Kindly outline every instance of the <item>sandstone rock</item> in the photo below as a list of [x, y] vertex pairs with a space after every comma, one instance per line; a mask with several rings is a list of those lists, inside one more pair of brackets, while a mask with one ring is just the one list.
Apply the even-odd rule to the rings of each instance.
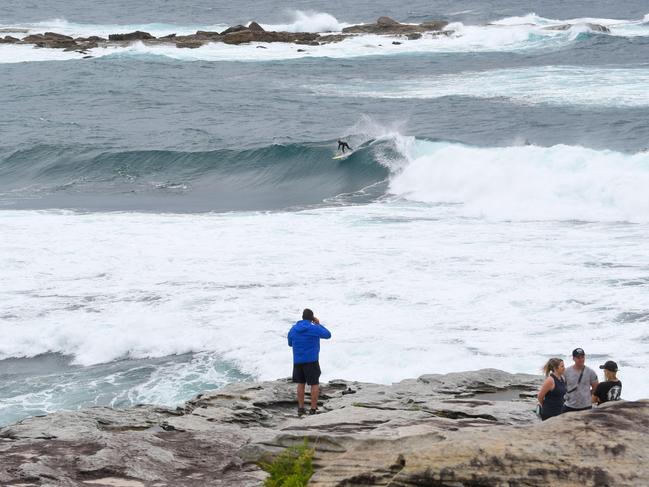
[[180, 41], [177, 41], [175, 44], [177, 48], [184, 48], [195, 49], [200, 47], [204, 45], [204, 41], [200, 40], [184, 40]]
[[422, 33], [432, 31], [440, 31], [449, 23], [442, 21], [429, 21], [418, 25], [406, 24], [402, 24], [388, 17], [380, 17], [375, 24], [364, 24], [352, 26], [343, 29], [342, 33], [370, 33], [388, 35], [405, 35], [409, 33]]
[[209, 31], [197, 31], [195, 35], [196, 36], [185, 36], [188, 37], [194, 37], [204, 39], [216, 40], [220, 40], [221, 38], [221, 34], [217, 32]]
[[72, 37], [51, 32], [47, 32], [43, 34], [32, 34], [22, 39], [22, 43], [32, 44], [44, 48], [63, 48], [76, 47], [77, 45]]
[[99, 36], [91, 36], [87, 37], [79, 37], [75, 38], [76, 43], [77, 42], [104, 42], [107, 40], [106, 39]]
[[445, 28], [448, 24], [448, 22], [444, 21], [428, 21], [420, 24], [420, 27], [427, 30], [428, 31], [440, 31]]
[[253, 21], [253, 22], [250, 23], [248, 27], [248, 30], [255, 32], [265, 32], [265, 31], [258, 23]]
[[14, 37], [8, 35], [3, 38], [0, 38], [0, 43], [16, 43], [20, 41], [20, 40]]
[[[582, 24], [584, 25], [589, 29], [596, 32], [606, 33], [610, 33], [610, 29], [607, 27], [599, 24], [587, 23]], [[543, 27], [544, 30], [563, 31], [570, 29], [572, 27], [581, 24], [560, 24], [562, 25], [549, 26]]]
[[401, 25], [400, 23], [387, 16], [382, 16], [377, 19], [376, 25], [383, 27], [388, 28]]
[[126, 41], [143, 40], [148, 40], [156, 38], [147, 32], [139, 31], [123, 34], [109, 34], [109, 41]]
[[512, 486], [636, 486], [649, 476], [649, 453], [644, 440], [649, 431], [649, 401], [614, 403], [594, 410], [562, 416], [540, 423], [533, 414], [534, 396], [543, 379], [539, 376], [484, 370], [451, 374], [431, 374], [385, 386], [337, 379], [322, 385], [320, 415], [296, 417], [295, 386], [287, 380], [255, 383], [237, 383], [195, 397], [178, 410], [144, 405], [124, 410], [96, 408], [37, 417], [0, 429], [0, 485], [28, 485], [79, 486], [91, 481], [101, 485], [260, 486], [265, 476], [255, 463], [307, 438], [316, 449], [315, 473], [310, 484], [319, 487], [351, 485]]
[[247, 27], [242, 25], [238, 25], [230, 27], [229, 28], [221, 32], [220, 35], [224, 36], [228, 34], [233, 33], [249, 30], [251, 30]]

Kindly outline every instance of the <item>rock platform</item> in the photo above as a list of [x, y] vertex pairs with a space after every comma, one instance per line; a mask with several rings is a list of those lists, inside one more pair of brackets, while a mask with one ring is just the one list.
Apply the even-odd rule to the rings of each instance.
[[324, 487], [365, 485], [465, 487], [490, 486], [646, 486], [649, 475], [649, 401], [617, 402], [589, 411], [565, 415], [541, 423], [533, 413], [536, 392], [542, 381], [541, 376], [507, 373], [492, 368], [477, 371], [425, 376], [386, 385], [337, 380], [322, 385], [320, 414], [297, 417], [294, 385], [287, 380], [231, 384], [219, 390], [200, 395], [176, 409], [144, 405], [122, 410], [100, 407], [36, 417], [0, 429], [0, 483], [3, 487], [62, 486], [164, 487], [179, 486], [258, 486], [266, 476], [257, 463], [307, 439], [316, 451], [314, 459], [315, 473], [309, 485]]

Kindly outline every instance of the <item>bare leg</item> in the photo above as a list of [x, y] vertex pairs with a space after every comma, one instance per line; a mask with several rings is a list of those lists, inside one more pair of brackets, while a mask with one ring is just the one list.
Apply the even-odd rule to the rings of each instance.
[[319, 390], [319, 386], [317, 383], [316, 385], [312, 385], [310, 390], [311, 400], [311, 409], [317, 409], [318, 403]]
[[303, 383], [298, 383], [297, 388], [297, 393], [298, 405], [299, 409], [304, 407], [305, 397], [305, 384]]

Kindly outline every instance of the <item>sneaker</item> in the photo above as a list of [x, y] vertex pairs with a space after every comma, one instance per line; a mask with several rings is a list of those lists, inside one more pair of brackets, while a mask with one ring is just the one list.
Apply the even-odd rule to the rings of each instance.
[[306, 414], [306, 411], [304, 407], [299, 407], [298, 410], [298, 417], [300, 417]]
[[318, 409], [311, 408], [309, 412], [310, 415], [318, 414], [319, 413]]

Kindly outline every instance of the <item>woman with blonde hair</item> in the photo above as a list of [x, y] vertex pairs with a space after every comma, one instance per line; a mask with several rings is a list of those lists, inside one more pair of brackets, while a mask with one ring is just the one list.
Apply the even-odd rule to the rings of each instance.
[[537, 399], [540, 406], [540, 417], [544, 421], [551, 417], [561, 414], [564, 402], [564, 397], [566, 393], [566, 383], [563, 376], [565, 369], [565, 365], [562, 359], [558, 358], [550, 358], [544, 366], [543, 371], [546, 378], [537, 396]]

